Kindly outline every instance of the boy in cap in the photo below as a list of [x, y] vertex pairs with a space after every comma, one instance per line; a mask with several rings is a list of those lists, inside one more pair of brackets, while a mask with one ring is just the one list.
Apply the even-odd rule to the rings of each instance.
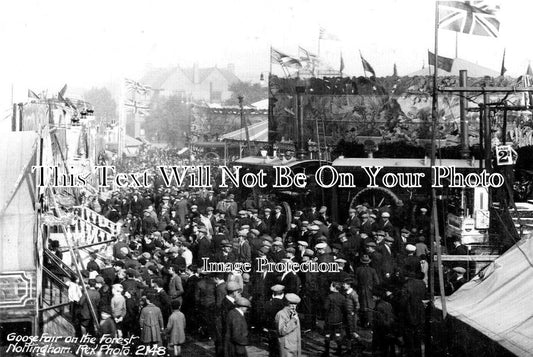
[[165, 331], [168, 339], [168, 346], [171, 357], [181, 356], [181, 347], [185, 342], [185, 332], [186, 322], [185, 315], [180, 311], [181, 303], [178, 299], [171, 302], [173, 311], [170, 317]]
[[360, 338], [356, 331], [358, 316], [360, 308], [359, 298], [356, 292], [353, 288], [356, 284], [352, 278], [346, 278], [343, 282], [344, 295], [346, 296], [346, 311], [347, 315], [346, 336], [348, 350], [352, 350], [352, 342], [358, 342]]
[[100, 315], [101, 319], [100, 322], [100, 326], [99, 333], [102, 335], [108, 335], [111, 337], [117, 337], [117, 330], [114, 319], [112, 318], [112, 314], [111, 310], [109, 306], [106, 306], [101, 308]]

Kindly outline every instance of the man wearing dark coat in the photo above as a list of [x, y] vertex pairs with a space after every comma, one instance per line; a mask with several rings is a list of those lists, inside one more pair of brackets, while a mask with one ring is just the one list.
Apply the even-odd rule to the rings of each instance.
[[264, 304], [264, 321], [263, 326], [268, 330], [269, 352], [269, 357], [279, 357], [279, 348], [277, 328], [275, 323], [275, 319], [276, 315], [280, 310], [284, 308], [285, 304], [284, 299], [284, 286], [279, 284], [272, 286], [272, 298]]
[[152, 303], [156, 306], [160, 308], [163, 318], [165, 326], [172, 311], [171, 306], [171, 299], [162, 287], [163, 286], [163, 282], [161, 278], [154, 278], [152, 281], [152, 287], [154, 291], [154, 295], [152, 299], [150, 299]]
[[203, 258], [208, 258], [211, 256], [212, 252], [212, 245], [211, 241], [208, 237], [207, 235], [207, 231], [205, 227], [200, 227], [198, 231], [199, 236], [198, 243], [197, 263], [199, 266], [203, 265]]
[[416, 277], [413, 273], [409, 273], [407, 280], [402, 289], [401, 294], [400, 301], [405, 318], [404, 333], [404, 338], [406, 350], [408, 356], [421, 356], [422, 328], [425, 322], [425, 308], [422, 300], [426, 298], [426, 287], [424, 282]]
[[370, 325], [372, 318], [372, 309], [374, 308], [373, 291], [374, 287], [379, 284], [379, 279], [377, 273], [373, 268], [369, 266], [371, 260], [367, 255], [363, 255], [360, 261], [362, 265], [355, 270], [355, 283], [357, 287], [357, 292], [359, 297], [361, 316], [361, 321], [363, 326]]
[[340, 292], [342, 287], [340, 282], [332, 282], [330, 286], [330, 293], [326, 298], [324, 303], [325, 329], [325, 349], [324, 356], [329, 356], [330, 345], [330, 341], [333, 340], [337, 343], [337, 354], [341, 354], [342, 351], [341, 336], [343, 326], [343, 322], [346, 314], [346, 299]]
[[224, 342], [224, 357], [248, 357], [246, 347], [248, 344], [248, 326], [244, 315], [251, 306], [250, 300], [241, 297], [236, 300], [236, 307], [228, 313], [226, 324], [226, 330]]
[[[300, 286], [300, 280], [298, 276], [294, 271], [290, 270], [283, 273], [280, 280], [280, 284], [284, 286], [285, 288], [285, 293], [293, 293], [298, 295], [299, 294]], [[283, 259], [283, 261], [291, 261], [288, 259]]]
[[281, 212], [281, 206], [276, 206], [275, 209], [275, 213], [273, 216], [272, 234], [277, 237], [282, 237], [285, 232], [287, 227], [286, 224], [286, 217]]

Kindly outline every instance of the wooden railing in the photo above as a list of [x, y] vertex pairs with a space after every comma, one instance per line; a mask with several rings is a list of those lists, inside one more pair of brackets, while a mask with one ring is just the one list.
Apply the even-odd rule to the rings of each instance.
[[73, 208], [77, 211], [77, 216], [83, 221], [91, 223], [99, 228], [108, 230], [112, 234], [117, 236], [120, 232], [120, 225], [113, 222], [102, 215], [94, 211], [86, 206], [76, 206]]

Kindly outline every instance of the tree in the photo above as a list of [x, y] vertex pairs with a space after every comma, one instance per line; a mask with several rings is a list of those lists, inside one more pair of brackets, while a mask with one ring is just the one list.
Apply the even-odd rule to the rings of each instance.
[[157, 97], [152, 104], [152, 108], [148, 117], [147, 115], [144, 125], [146, 136], [148, 140], [158, 142], [165, 142], [175, 146], [184, 146], [186, 139], [186, 134], [189, 130], [189, 106], [181, 100], [178, 96], [172, 96], [170, 97]]
[[226, 105], [239, 105], [238, 98], [241, 94], [243, 97], [243, 104], [248, 105], [264, 99], [268, 99], [268, 89], [263, 87], [257, 83], [252, 84], [251, 82], [235, 82], [229, 86], [229, 89], [232, 93], [232, 97], [225, 102]]
[[110, 91], [106, 87], [96, 88], [94, 87], [88, 91], [84, 92], [84, 99], [94, 107], [94, 114], [96, 119], [104, 123], [109, 124], [115, 122], [117, 119], [117, 106], [115, 101], [112, 96]]

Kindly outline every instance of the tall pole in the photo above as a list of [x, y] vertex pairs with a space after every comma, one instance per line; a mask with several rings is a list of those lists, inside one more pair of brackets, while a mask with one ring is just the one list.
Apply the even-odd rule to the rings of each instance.
[[484, 142], [484, 150], [485, 168], [488, 173], [492, 172], [491, 153], [491, 136], [490, 113], [490, 109], [489, 102], [488, 93], [484, 92], [483, 95], [483, 100], [484, 104], [483, 108], [483, 112]]
[[244, 96], [240, 95], [238, 97], [240, 108], [241, 125], [241, 129], [244, 128], [245, 130], [246, 139], [247, 143], [248, 151], [248, 155], [252, 154], [251, 146], [249, 134], [248, 127], [244, 117], [243, 106], [243, 97]]
[[[460, 154], [462, 159], [468, 159], [470, 155], [469, 156], [468, 123], [466, 116], [466, 109], [467, 105], [466, 94], [465, 92], [460, 92], [460, 99], [459, 103], [460, 107], [460, 133], [461, 149]], [[467, 70], [459, 70], [459, 87], [463, 88], [467, 86]]]
[[[440, 241], [439, 225], [437, 211], [436, 191], [433, 187], [431, 192], [432, 208], [431, 231], [432, 234], [430, 267], [431, 271], [430, 296], [433, 303], [434, 297], [434, 261], [433, 256], [435, 249], [437, 256], [437, 264], [441, 301], [443, 318], [445, 318], [447, 314], [444, 287], [444, 280], [442, 268], [441, 248]], [[438, 2], [435, 3], [435, 28], [434, 69], [433, 84], [432, 121], [431, 161], [431, 173], [434, 177], [434, 172], [433, 168], [436, 163], [436, 134], [438, 118], [438, 92], [437, 88], [438, 76], [438, 41], [439, 13]], [[432, 176], [432, 183], [434, 179]]]
[[305, 90], [304, 86], [297, 85], [296, 88], [296, 120], [297, 149], [296, 154], [297, 159], [304, 159], [306, 155], [304, 143], [304, 117], [302, 101]]
[[17, 120], [17, 105], [13, 103], [12, 106], [13, 110], [12, 115], [12, 124], [11, 131], [17, 131], [17, 124], [16, 126]]
[[[321, 41], [320, 34], [320, 28], [319, 31], [318, 41], [317, 51], [317, 55], [318, 63], [316, 64], [320, 65], [320, 39]], [[316, 76], [320, 75], [319, 74], [319, 68], [317, 68], [316, 71]], [[313, 69], [314, 71], [314, 66]]]

